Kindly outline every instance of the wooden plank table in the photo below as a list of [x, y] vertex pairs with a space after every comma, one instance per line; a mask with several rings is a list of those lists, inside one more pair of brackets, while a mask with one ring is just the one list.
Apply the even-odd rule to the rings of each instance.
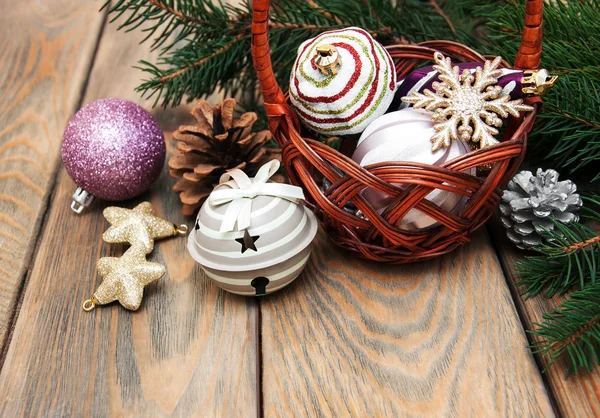
[[[94, 267], [99, 256], [120, 256], [125, 247], [102, 243], [101, 234], [108, 225], [100, 213], [107, 204], [99, 202], [79, 217], [68, 208], [74, 185], [60, 163], [59, 148], [65, 123], [80, 106], [99, 98], [119, 96], [152, 108], [132, 91], [142, 75], [130, 66], [139, 59], [154, 59], [147, 45], [137, 45], [141, 35], [118, 33], [97, 10], [99, 3], [70, 0], [37, 2], [0, 0], [0, 110], [0, 258], [0, 416], [128, 416], [227, 417], [250, 416], [599, 416], [598, 374], [564, 381], [560, 364], [543, 376], [544, 361], [531, 355], [525, 331], [551, 301], [523, 301], [515, 290], [510, 268], [515, 256], [495, 232], [479, 231], [468, 246], [437, 260], [409, 266], [385, 266], [359, 260], [337, 249], [320, 231], [306, 271], [291, 287], [259, 300], [230, 295], [215, 287], [186, 253], [184, 238], [160, 241], [149, 258], [167, 265], [167, 276], [146, 290], [142, 308], [133, 314], [114, 304], [86, 314], [80, 307], [100, 282]], [[150, 200], [159, 215], [177, 223], [194, 221], [181, 215], [178, 197], [169, 190], [174, 182], [166, 171], [148, 193], [122, 205], [130, 207], [143, 200]], [[175, 150], [171, 134], [180, 124], [190, 123], [189, 105], [169, 110], [152, 110], [166, 134], [169, 155]]]

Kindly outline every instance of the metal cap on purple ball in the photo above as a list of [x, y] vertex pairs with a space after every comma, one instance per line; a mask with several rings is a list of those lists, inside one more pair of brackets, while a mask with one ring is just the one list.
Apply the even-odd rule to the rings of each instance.
[[126, 100], [115, 98], [96, 100], [79, 110], [68, 123], [63, 136], [62, 149], [62, 158], [66, 170], [78, 187], [73, 197], [72, 209], [79, 213], [90, 203], [94, 196], [108, 201], [118, 201], [132, 198], [146, 191], [160, 175], [164, 164], [166, 149], [162, 131], [152, 115], [139, 105]]

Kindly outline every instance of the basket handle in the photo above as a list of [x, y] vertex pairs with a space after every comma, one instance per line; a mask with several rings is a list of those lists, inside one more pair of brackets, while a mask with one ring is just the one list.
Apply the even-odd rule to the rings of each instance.
[[[253, 17], [252, 28], [252, 39], [251, 50], [255, 68], [264, 99], [265, 105], [282, 105], [286, 102], [285, 97], [275, 77], [273, 70], [270, 54], [270, 49], [268, 35], [268, 17], [271, 0], [252, 0]], [[267, 114], [270, 112], [267, 107]]]
[[544, 0], [527, 0], [525, 18], [525, 22], [520, 47], [514, 65], [514, 69], [538, 69], [540, 66], [542, 47], [542, 42], [543, 34], [542, 29]]
[[[268, 34], [268, 17], [271, 0], [252, 0], [252, 7], [253, 13], [251, 50], [256, 71], [263, 96], [267, 115], [272, 117], [290, 113], [285, 105], [286, 99], [274, 75], [270, 54]], [[539, 69], [542, 46], [542, 22], [543, 0], [527, 0], [526, 8], [525, 21], [520, 47], [515, 62], [514, 68], [521, 69]]]

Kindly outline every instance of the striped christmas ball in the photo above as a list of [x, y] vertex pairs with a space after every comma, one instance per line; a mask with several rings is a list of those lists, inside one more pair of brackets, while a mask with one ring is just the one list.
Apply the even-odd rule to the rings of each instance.
[[[242, 295], [254, 295], [258, 296], [271, 293], [282, 288], [290, 283], [300, 274], [308, 260], [311, 252], [311, 244], [318, 228], [318, 223], [313, 213], [304, 206], [282, 198], [270, 196], [257, 196], [252, 199], [250, 227], [244, 231], [220, 232], [221, 226], [230, 203], [219, 205], [212, 204], [209, 199], [204, 203], [198, 215], [195, 229], [188, 238], [188, 249], [193, 258], [202, 266], [206, 274], [220, 287], [227, 291]], [[246, 243], [243, 237], [247, 231]]]
[[[468, 144], [463, 141], [453, 141], [449, 148], [441, 148], [434, 152], [431, 151], [431, 138], [435, 133], [431, 119], [431, 112], [412, 108], [409, 108], [389, 113], [377, 119], [367, 127], [360, 138], [352, 159], [363, 167], [388, 161], [403, 162], [415, 162], [438, 166], [471, 151]], [[426, 197], [429, 201], [450, 212], [455, 212], [462, 208], [466, 199], [460, 194], [434, 188]], [[397, 225], [402, 228], [413, 231], [435, 226], [437, 221], [416, 209], [411, 209]], [[362, 192], [367, 201], [379, 212], [383, 212], [394, 200], [390, 197], [376, 190], [367, 189]], [[475, 169], [470, 169], [465, 172], [475, 176]], [[405, 187], [401, 184], [396, 185], [400, 187]]]
[[[360, 133], [374, 120], [385, 113], [393, 99], [396, 88], [396, 75], [390, 54], [364, 30], [358, 27], [325, 32], [305, 42], [300, 46], [290, 79], [290, 100], [300, 118], [306, 126], [319, 133], [327, 135], [346, 135]], [[321, 60], [332, 60], [334, 56], [337, 60], [329, 71], [323, 71]]]

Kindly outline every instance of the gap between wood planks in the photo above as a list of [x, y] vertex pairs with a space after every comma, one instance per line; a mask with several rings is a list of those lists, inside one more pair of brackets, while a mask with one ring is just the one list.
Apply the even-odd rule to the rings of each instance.
[[[572, 375], [566, 379], [565, 375], [568, 365], [568, 360], [561, 358], [548, 368], [547, 359], [537, 352], [534, 358], [540, 370], [547, 370], [542, 376], [554, 408], [560, 416], [598, 416], [600, 409], [597, 393], [600, 382], [600, 372], [597, 368], [591, 372]], [[497, 218], [493, 218], [487, 225], [488, 230], [490, 235], [495, 237], [493, 243], [504, 275], [523, 327], [527, 330], [532, 330], [536, 324], [543, 320], [543, 313], [558, 306], [567, 297], [556, 295], [551, 299], [542, 294], [526, 299], [520, 295], [515, 268], [515, 262], [523, 258], [525, 254], [510, 243], [501, 224]], [[538, 339], [535, 335], [528, 333], [527, 337], [530, 344]]]
[[[31, 234], [32, 243], [30, 243], [28, 252], [25, 256], [25, 267], [22, 280], [18, 290], [16, 305], [10, 318], [8, 325], [8, 331], [3, 341], [0, 341], [0, 372], [2, 371], [6, 357], [12, 338], [14, 330], [21, 308], [24, 296], [26, 292], [36, 254], [37, 254], [47, 223], [46, 221], [49, 214], [50, 204], [53, 200], [56, 189], [58, 175], [62, 165], [61, 158], [57, 157], [53, 168], [50, 174], [50, 184], [44, 197], [43, 197], [40, 211], [41, 215], [37, 219]], [[75, 104], [75, 111], [81, 107], [88, 86], [91, 73], [97, 56], [98, 50], [105, 28], [108, 23], [108, 9], [102, 10], [102, 21], [96, 39], [90, 61], [85, 72], [85, 77], [80, 89], [79, 96]]]
[[264, 417], [263, 392], [263, 362], [262, 339], [262, 302], [260, 298], [255, 302], [257, 303], [256, 316], [256, 323], [255, 328], [257, 345], [256, 350], [256, 369], [257, 377], [256, 381], [257, 387], [256, 391], [257, 395], [257, 417], [262, 418]]
[[[531, 335], [528, 331], [530, 330], [527, 312], [525, 310], [523, 305], [519, 301], [522, 297], [518, 290], [516, 285], [511, 280], [512, 275], [511, 266], [507, 265], [504, 259], [501, 255], [502, 249], [498, 240], [493, 238], [496, 234], [505, 232], [502, 229], [498, 230], [498, 226], [489, 226], [493, 222], [498, 222], [494, 217], [485, 224], [486, 231], [490, 238], [491, 243], [497, 258], [512, 298], [520, 321], [525, 331], [525, 335], [530, 346], [532, 346], [534, 342]], [[557, 417], [561, 417], [559, 405], [554, 389], [544, 370], [546, 366], [543, 358], [541, 354], [532, 351], [533, 356], [536, 364], [541, 373], [542, 380], [548, 392], [552, 407]]]

